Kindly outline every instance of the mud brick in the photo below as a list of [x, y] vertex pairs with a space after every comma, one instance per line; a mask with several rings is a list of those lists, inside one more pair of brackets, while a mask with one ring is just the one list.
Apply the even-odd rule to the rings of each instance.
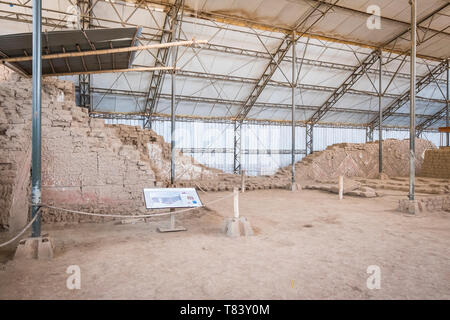
[[105, 124], [104, 120], [100, 119], [90, 118], [89, 120], [89, 124], [91, 128], [102, 128], [106, 125]]
[[97, 186], [83, 186], [81, 189], [82, 200], [80, 204], [98, 204], [99, 202], [99, 190], [102, 189]]
[[52, 120], [51, 122], [51, 126], [54, 127], [65, 127], [70, 126], [70, 122], [69, 121], [61, 120]]

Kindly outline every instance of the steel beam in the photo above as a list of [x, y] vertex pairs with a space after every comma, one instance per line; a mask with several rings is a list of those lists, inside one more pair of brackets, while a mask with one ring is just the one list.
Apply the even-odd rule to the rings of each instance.
[[234, 124], [234, 134], [233, 155], [233, 171], [236, 175], [241, 173], [242, 165], [242, 156], [241, 158], [242, 142], [241, 138], [242, 136], [242, 128], [243, 122], [241, 121], [236, 121], [235, 119]]
[[[175, 182], [175, 132], [175, 128], [176, 124], [175, 120], [176, 90], [176, 75], [175, 70], [172, 70], [171, 75], [171, 164], [170, 177], [171, 185], [173, 186]], [[172, 62], [174, 66], [176, 59], [176, 55], [175, 53], [176, 49], [174, 46], [172, 49]], [[144, 126], [145, 129], [145, 123]]]
[[[260, 30], [291, 35], [292, 29], [281, 27], [276, 27], [272, 25], [260, 23], [253, 20], [235, 16], [228, 15], [221, 13], [206, 12], [201, 10], [197, 10], [186, 8], [186, 15], [192, 17], [204, 20], [210, 20], [225, 24], [238, 26], [239, 27], [249, 27]], [[360, 47], [369, 48], [373, 50], [379, 50], [381, 46], [375, 46], [369, 41], [361, 42], [339, 39], [324, 35], [318, 35], [314, 33], [306, 32], [304, 34], [312, 39], [315, 39], [321, 41], [326, 41], [348, 45], [358, 46]], [[382, 46], [383, 51], [395, 54], [404, 54], [404, 52], [389, 48], [387, 44]], [[445, 4], [436, 11], [422, 19], [420, 23], [429, 19], [434, 14], [442, 10], [447, 7], [448, 3]], [[331, 10], [338, 1], [333, 4], [328, 3], [324, 0], [318, 0], [319, 4], [328, 5]], [[420, 58], [434, 60], [438, 59], [436, 57], [422, 56], [421, 54]], [[153, 1], [154, 4], [170, 6], [170, 4]], [[401, 24], [400, 21], [395, 23]], [[407, 30], [404, 34], [408, 32]], [[107, 1], [109, 0], [102, 0]]]
[[320, 17], [307, 27], [305, 31], [299, 31], [300, 35], [292, 40], [290, 34], [286, 35], [276, 50], [274, 54], [271, 54], [271, 58], [262, 75], [258, 80], [247, 99], [236, 115], [236, 119], [241, 120], [245, 119], [256, 101], [275, 72], [286, 55], [292, 44], [305, 34], [310, 28], [322, 18], [332, 9], [333, 5], [322, 2], [317, 4], [306, 17], [301, 19], [296, 25], [293, 31], [296, 31], [305, 24], [312, 15], [314, 13], [319, 10], [322, 4], [327, 4], [328, 6], [324, 12], [320, 11]]
[[357, 67], [350, 75], [342, 84], [342, 85], [335, 89], [333, 93], [317, 111], [312, 115], [308, 121], [310, 123], [313, 125], [321, 120], [324, 115], [334, 106], [337, 101], [341, 99], [356, 82], [363, 76], [366, 71], [372, 67], [379, 58], [378, 52], [374, 51], [363, 61]]
[[[360, 63], [343, 83], [333, 93], [315, 113], [311, 117], [308, 121], [313, 127], [315, 123], [321, 120], [323, 116], [327, 113], [336, 102], [341, 99], [356, 82], [375, 64], [379, 57], [378, 50], [374, 50]], [[407, 34], [410, 28], [408, 28], [400, 34], [394, 37], [385, 43], [382, 47], [386, 47], [387, 46], [398, 39]], [[419, 24], [427, 20], [448, 6], [448, 4], [445, 4], [422, 19]], [[373, 125], [369, 125], [368, 127], [373, 127]]]
[[307, 122], [305, 127], [306, 147], [306, 155], [312, 154], [314, 150], [313, 149], [313, 136], [314, 126], [308, 123]]
[[[197, 103], [203, 103], [212, 105], [221, 104], [225, 105], [242, 106], [243, 102], [242, 100], [231, 100], [216, 98], [202, 97], [182, 95], [176, 95], [176, 99], [179, 101], [185, 101]], [[92, 88], [92, 92], [107, 95], [128, 96], [132, 96], [137, 98], [146, 96], [146, 92], [138, 91], [140, 92], [132, 92], [125, 90], [112, 89]], [[352, 114], [371, 115], [378, 116], [378, 111], [367, 110], [363, 109], [341, 108], [331, 108], [331, 112]], [[255, 103], [254, 108], [273, 109], [291, 110], [291, 104], [271, 103]], [[296, 111], [316, 111], [319, 106], [303, 105], [296, 104]], [[157, 98], [169, 101], [171, 98], [171, 94], [160, 94]], [[394, 116], [399, 117], [409, 117], [409, 113], [395, 113]], [[417, 114], [417, 117], [426, 120], [432, 116], [421, 114]], [[141, 111], [140, 114], [145, 115]], [[361, 124], [361, 126], [365, 126], [365, 124]], [[277, 120], [273, 121], [277, 123]]]
[[[148, 117], [144, 124], [144, 128], [151, 128], [151, 118], [157, 104], [158, 96], [161, 92], [164, 79], [165, 73], [163, 70], [157, 71], [152, 74], [145, 104], [144, 111], [148, 116]], [[172, 6], [166, 15], [163, 27], [160, 43], [165, 43], [172, 42], [175, 37], [176, 37], [175, 32], [179, 23], [178, 16], [185, 0], [176, 0], [174, 6]], [[169, 53], [169, 48], [160, 48], [157, 52], [156, 57], [155, 66], [167, 66]]]
[[[209, 43], [202, 45], [202, 50], [204, 50], [240, 56], [246, 56], [257, 59], [264, 59], [269, 60], [272, 58], [270, 54], [266, 52], [248, 49], [227, 46]], [[302, 64], [314, 67], [353, 72], [356, 66], [346, 64], [336, 63], [318, 60], [313, 60], [305, 58], [297, 57], [297, 64]], [[409, 79], [409, 73], [397, 73], [387, 70], [383, 70], [383, 75], [390, 77], [394, 75], [399, 78]], [[369, 74], [376, 75], [378, 74], [378, 70], [371, 69], [366, 71]], [[291, 57], [285, 57], [282, 62], [291, 63]], [[439, 82], [444, 83], [444, 80]], [[270, 85], [271, 81], [267, 84]], [[314, 44], [310, 44], [311, 47]], [[254, 79], [255, 81], [258, 79]]]
[[[78, 105], [81, 107], [87, 108], [90, 113], [91, 109], [91, 74], [81, 74], [78, 76], [79, 90], [79, 98]], [[77, 6], [79, 7], [81, 14], [80, 21], [80, 25], [82, 31], [90, 29], [91, 25], [91, 14], [92, 0], [77, 0]]]
[[[311, 153], [313, 152], [312, 146], [313, 142], [308, 140], [313, 138], [312, 132], [313, 130], [313, 126], [321, 120], [326, 113], [332, 109], [332, 108], [348, 91], [364, 74], [368, 70], [372, 67], [379, 58], [378, 51], [373, 51], [350, 75], [343, 83], [342, 85], [335, 89], [332, 95], [327, 99], [323, 105], [319, 107], [317, 111], [310, 117], [308, 121], [310, 129], [310, 133], [306, 135], [307, 139], [307, 150]], [[312, 147], [308, 150], [308, 145]]]
[[41, 36], [42, 29], [41, 20], [41, 7], [42, 5], [41, 0], [33, 0], [33, 28], [32, 39], [33, 45], [32, 49], [33, 53], [32, 68], [32, 217], [39, 215], [33, 223], [32, 226], [32, 237], [40, 237], [41, 233], [41, 218], [39, 213], [41, 202], [41, 85], [42, 63], [41, 57], [42, 53]]
[[[449, 98], [450, 84], [449, 80], [450, 74], [449, 61], [447, 58], [446, 63], [446, 103], [445, 107], [440, 110], [423, 121], [417, 126], [416, 131], [416, 136], [419, 138], [424, 131], [432, 126], [441, 119], [445, 118], [446, 126], [449, 127], [449, 105], [450, 103]], [[446, 133], [446, 143], [448, 147], [450, 142], [449, 139], [449, 133]]]
[[410, 0], [411, 10], [411, 35], [410, 68], [411, 77], [410, 84], [410, 150], [409, 165], [410, 163], [409, 180], [409, 200], [414, 200], [415, 196], [415, 125], [415, 108], [416, 86], [415, 75], [416, 77], [416, 41], [417, 43], [416, 29], [417, 25], [416, 20], [416, 0]]
[[447, 107], [446, 105], [445, 107], [438, 111], [434, 114], [430, 116], [427, 117], [424, 121], [417, 125], [416, 130], [416, 137], [420, 137], [423, 132], [431, 127], [439, 121], [443, 119], [446, 119]]
[[[446, 81], [446, 127], [450, 127], [450, 114], [449, 116], [450, 108], [450, 59], [447, 59]], [[450, 133], [446, 132], [446, 144], [448, 148], [450, 145]]]
[[[416, 82], [414, 80], [414, 87], [416, 91], [414, 95], [418, 93], [422, 90], [432, 82], [434, 78], [442, 74], [446, 69], [446, 61], [443, 61], [438, 65], [434, 68], [427, 74]], [[383, 110], [382, 121], [384, 121], [388, 118], [395, 115], [396, 111], [406, 104], [410, 100], [412, 91], [410, 89], [403, 93], [403, 94], [393, 101]], [[367, 125], [370, 126], [376, 126], [380, 120], [378, 116], [372, 119]]]
[[[273, 155], [277, 154], [290, 155], [292, 151], [291, 149], [243, 149], [241, 154], [248, 154], [269, 155]], [[187, 153], [232, 153], [234, 152], [233, 148], [185, 148], [177, 148], [180, 152]], [[305, 154], [305, 150], [295, 150], [295, 154], [299, 155], [301, 154]]]
[[[312, 8], [310, 12], [297, 23], [293, 30], [295, 33], [300, 27], [304, 29], [299, 31], [300, 35], [292, 40], [290, 34], [286, 35], [276, 50], [274, 54], [271, 54], [271, 58], [262, 75], [258, 80], [257, 83], [243, 105], [236, 114], [235, 134], [235, 151], [234, 155], [235, 161], [234, 173], [240, 173], [240, 154], [241, 126], [243, 121], [247, 116], [261, 94], [262, 92], [285, 57], [290, 47], [314, 25], [320, 20], [332, 9], [334, 4], [330, 4], [322, 2]], [[320, 12], [319, 17], [314, 20], [307, 28], [304, 25], [316, 10]], [[327, 8], [323, 12], [318, 9], [323, 5], [327, 5]], [[339, 2], [338, 0], [333, 3]]]
[[379, 99], [378, 98], [379, 115], [379, 173], [381, 174], [383, 170], [383, 147], [382, 122], [382, 96], [383, 92], [382, 87], [382, 53], [380, 50], [379, 55], [379, 76], [378, 74], [379, 80], [378, 93]]
[[373, 142], [374, 138], [374, 128], [372, 127], [366, 127], [366, 143], [369, 142]]
[[[243, 77], [219, 74], [207, 74], [199, 72], [184, 70], [177, 70], [177, 76], [186, 78], [207, 79], [217, 81], [232, 82], [249, 84], [249, 85], [257, 83], [258, 79]], [[333, 92], [337, 89], [334, 87], [306, 84], [297, 84], [297, 88], [301, 89], [322, 92]], [[376, 92], [362, 90], [348, 89], [347, 94], [363, 96], [371, 96], [378, 97], [378, 93]], [[266, 87], [287, 88], [291, 88], [291, 84], [287, 82], [271, 80], [266, 84]], [[417, 97], [418, 100], [428, 102], [432, 102], [445, 104], [446, 103], [444, 99], [436, 99]], [[395, 99], [399, 97], [399, 94], [384, 94], [383, 97]], [[296, 63], [304, 60], [296, 59]], [[291, 63], [292, 65], [292, 58]]]
[[291, 116], [291, 189], [294, 190], [295, 178], [295, 127], [296, 123], [295, 116], [296, 109], [295, 104], [295, 99], [296, 77], [296, 64], [295, 66], [296, 58], [296, 44], [295, 42], [296, 34], [295, 30], [292, 35], [292, 63], [291, 94], [292, 105]]
[[[232, 125], [234, 124], [234, 119], [230, 117], [202, 117], [178, 114], [176, 117], [176, 121], [181, 122], [191, 122], [212, 123], [216, 123]], [[110, 112], [104, 113], [92, 112], [91, 117], [102, 119], [114, 119], [137, 120], [142, 121], [145, 117], [145, 115], [138, 113], [132, 113]], [[271, 125], [291, 127], [291, 121], [289, 120], [254, 119], [247, 118], [244, 122], [244, 124], [252, 124], [264, 126]], [[319, 128], [330, 128], [353, 129], [358, 129], [364, 130], [368, 129], [362, 124], [329, 123], [319, 123], [314, 127]], [[384, 131], [409, 131], [409, 127], [399, 126], [384, 125]], [[154, 121], [170, 121], [170, 114], [156, 113], [154, 115]], [[298, 121], [296, 126], [304, 126], [304, 122]], [[425, 132], [435, 132], [435, 130], [430, 129], [426, 129]], [[409, 117], [409, 114], [405, 115]]]
[[[446, 127], [449, 127], [450, 125], [450, 113], [449, 115], [450, 109], [449, 111], [450, 107], [450, 60], [448, 59], [447, 58], [447, 63], [446, 82], [447, 82], [446, 87]], [[450, 145], [450, 135], [447, 131], [446, 135], [447, 139], [447, 147], [449, 147]]]

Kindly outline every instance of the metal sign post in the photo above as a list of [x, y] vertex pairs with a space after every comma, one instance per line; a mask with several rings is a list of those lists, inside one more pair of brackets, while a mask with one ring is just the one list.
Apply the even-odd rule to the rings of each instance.
[[[182, 226], [176, 226], [176, 220], [175, 215], [173, 212], [170, 216], [170, 222], [169, 227], [158, 227], [157, 230], [162, 233], [169, 232], [173, 232], [184, 231], [188, 230], [184, 227]], [[169, 210], [172, 212], [176, 211], [175, 210], [173, 207]]]

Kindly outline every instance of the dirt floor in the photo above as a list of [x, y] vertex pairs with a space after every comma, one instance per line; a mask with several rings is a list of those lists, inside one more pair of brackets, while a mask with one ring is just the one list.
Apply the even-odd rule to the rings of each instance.
[[[380, 198], [367, 199], [347, 197], [340, 202], [334, 194], [310, 190], [295, 192], [279, 190], [260, 190], [241, 194], [240, 210], [242, 215], [247, 217], [254, 227], [256, 235], [252, 237], [232, 239], [225, 236], [222, 231], [224, 216], [232, 216], [233, 198], [210, 205], [211, 211], [187, 214], [179, 221], [189, 231], [176, 233], [157, 233], [156, 228], [161, 221], [122, 225], [111, 222], [100, 224], [84, 224], [69, 226], [44, 226], [44, 231], [54, 238], [57, 247], [53, 261], [31, 261], [23, 262], [10, 260], [14, 246], [0, 250], [0, 299], [257, 299], [450, 299], [450, 214], [445, 212], [415, 216], [404, 215], [396, 211], [398, 199], [405, 198], [405, 193], [393, 191]], [[66, 289], [67, 269], [71, 265], [78, 265], [81, 270], [81, 290]], [[375, 264], [381, 269], [381, 289], [367, 289], [367, 267]], [[200, 194], [204, 202], [223, 197], [226, 192]], [[0, 242], [10, 236], [2, 234]]]

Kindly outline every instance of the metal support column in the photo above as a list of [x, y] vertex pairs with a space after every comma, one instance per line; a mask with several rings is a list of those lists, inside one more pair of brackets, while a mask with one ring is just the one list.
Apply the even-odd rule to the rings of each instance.
[[[162, 89], [166, 72], [163, 70], [156, 70], [151, 74], [150, 84], [146, 95], [146, 99], [144, 108], [144, 112], [147, 116], [143, 124], [144, 128], [152, 129], [152, 121], [153, 113], [155, 112]], [[160, 42], [161, 44], [176, 41], [175, 38], [179, 38], [174, 31], [175, 29], [180, 28], [183, 14], [184, 14], [184, 0], [175, 0], [173, 6], [172, 5], [166, 15], [162, 28], [162, 32]], [[156, 54], [155, 61], [155, 67], [167, 66], [170, 58], [169, 52], [170, 48], [159, 48]], [[179, 17], [180, 9], [181, 11], [181, 17]]]
[[[41, 57], [42, 53], [41, 40], [41, 34], [42, 30], [41, 23], [41, 17], [42, 11], [41, 4], [41, 0], [33, 0], [33, 28], [32, 41], [33, 45], [32, 50], [33, 57], [32, 62], [32, 217], [34, 218], [39, 212], [39, 208], [41, 201], [41, 85], [42, 63]], [[32, 237], [40, 237], [41, 233], [41, 219], [39, 215], [32, 225]]]
[[243, 123], [242, 121], [236, 120], [234, 123], [234, 147], [233, 151], [234, 155], [234, 165], [233, 163], [234, 174], [240, 174], [242, 169], [241, 162], [241, 146], [242, 148], [241, 139], [242, 127]]
[[292, 46], [292, 85], [291, 83], [292, 89], [292, 111], [291, 118], [292, 124], [291, 122], [292, 132], [291, 137], [292, 141], [291, 156], [291, 185], [293, 190], [295, 182], [295, 96], [296, 78], [295, 80], [296, 72], [296, 50], [295, 52], [296, 46], [295, 39], [297, 33], [293, 30], [292, 41], [293, 41]]
[[409, 199], [414, 201], [415, 195], [415, 109], [416, 87], [416, 22], [416, 0], [410, 0], [411, 10], [411, 38], [410, 71], [410, 168], [409, 191]]
[[373, 126], [369, 126], [367, 127], [366, 128], [366, 143], [369, 142], [373, 142], [374, 127]]
[[[171, 73], [171, 162], [170, 179], [172, 187], [175, 182], [175, 128], [176, 124], [175, 122], [176, 90], [176, 72], [175, 68], [177, 55], [177, 47], [172, 47], [172, 65], [174, 68]], [[176, 33], [176, 27], [172, 31], [173, 33], [172, 40]]]
[[[173, 185], [175, 181], [175, 97], [176, 85], [175, 70], [172, 70], [171, 75], [171, 166], [170, 177], [171, 185]], [[174, 53], [172, 57], [175, 57]]]
[[[450, 103], [450, 97], [449, 99], [450, 91], [450, 79], [449, 81], [450, 75], [450, 61], [448, 58], [447, 61], [446, 80], [447, 89], [446, 92], [446, 127], [449, 127], [450, 125], [449, 113]], [[450, 133], [447, 132], [446, 135], [446, 146], [449, 147], [450, 145]]]
[[311, 124], [306, 124], [305, 128], [306, 130], [306, 155], [312, 154], [313, 152], [313, 132], [314, 126]]
[[[86, 108], [91, 111], [91, 74], [79, 74], [79, 95], [78, 106]], [[81, 17], [80, 18], [80, 24], [81, 30], [88, 30], [91, 25], [91, 16], [92, 0], [78, 0], [77, 4], [80, 10]]]
[[379, 102], [378, 100], [379, 106], [379, 173], [381, 174], [383, 170], [383, 145], [382, 124], [383, 113], [382, 106], [382, 53], [380, 50], [379, 55], [379, 83], [378, 94]]

